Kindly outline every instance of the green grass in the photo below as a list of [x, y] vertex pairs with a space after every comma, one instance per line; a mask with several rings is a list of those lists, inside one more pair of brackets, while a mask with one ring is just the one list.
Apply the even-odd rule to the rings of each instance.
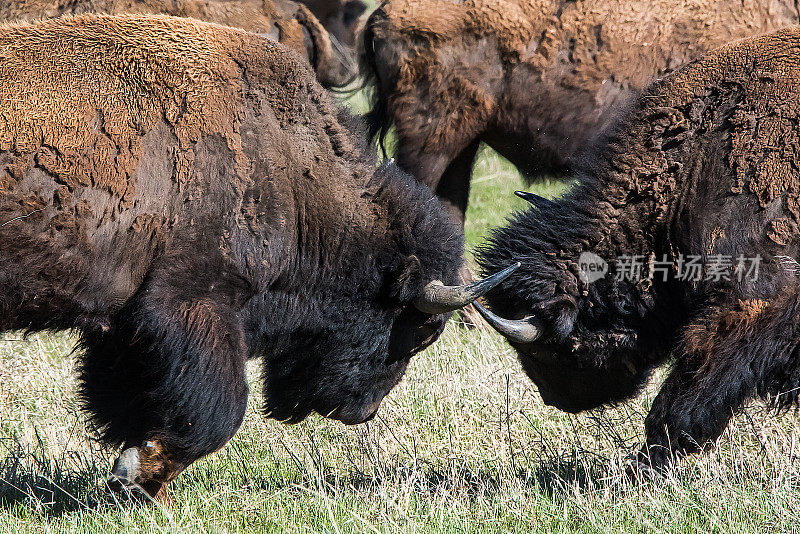
[[566, 187], [561, 181], [547, 180], [531, 185], [526, 184], [513, 165], [490, 149], [483, 148], [476, 162], [471, 183], [470, 198], [465, 227], [465, 237], [468, 248], [473, 248], [486, 238], [491, 228], [501, 225], [510, 213], [526, 208], [526, 202], [514, 195], [514, 191], [519, 190], [532, 191], [548, 198], [558, 197]]
[[68, 336], [35, 335], [24, 341], [10, 335], [0, 344], [4, 425], [0, 450], [0, 532], [102, 532], [135, 530], [149, 532], [448, 532], [792, 532], [799, 518], [797, 457], [798, 426], [794, 415], [774, 418], [754, 405], [723, 436], [715, 450], [685, 462], [675, 474], [661, 481], [633, 484], [623, 476], [624, 457], [641, 438], [641, 424], [653, 391], [619, 408], [570, 417], [543, 405], [506, 345], [496, 335], [451, 324], [437, 345], [415, 358], [403, 383], [387, 397], [375, 422], [351, 428], [316, 417], [291, 427], [260, 418], [256, 364], [249, 369], [253, 395], [244, 426], [230, 444], [220, 452], [193, 465], [173, 486], [171, 505], [147, 506], [118, 503], [103, 485], [112, 456], [91, 441], [75, 402], [72, 362], [67, 353], [72, 341]]
[[[545, 407], [508, 346], [495, 334], [451, 323], [437, 344], [414, 358], [405, 379], [385, 400], [376, 421], [351, 428], [315, 416], [294, 427], [263, 419], [258, 412], [260, 404], [257, 361], [250, 364], [251, 401], [243, 428], [225, 449], [189, 468], [172, 487], [171, 505], [143, 506], [118, 501], [103, 485], [114, 455], [93, 442], [75, 397], [73, 338], [68, 335], [4, 335], [0, 349], [0, 532], [328, 532], [332, 533], [595, 532], [795, 532], [800, 518], [800, 463], [797, 456], [800, 429], [795, 413], [774, 417], [757, 404], [749, 407], [706, 455], [692, 457], [664, 480], [634, 484], [624, 476], [624, 458], [642, 440], [642, 423], [659, 380], [640, 397], [619, 407], [573, 416]], [[481, 154], [474, 179], [467, 230], [470, 247], [521, 203], [511, 192], [524, 184], [508, 163], [488, 151]], [[558, 183], [533, 186], [533, 190], [552, 197], [562, 189]]]

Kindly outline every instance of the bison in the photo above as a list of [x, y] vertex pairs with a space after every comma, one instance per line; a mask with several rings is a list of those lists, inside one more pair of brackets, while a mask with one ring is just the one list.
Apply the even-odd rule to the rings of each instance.
[[508, 225], [495, 231], [479, 256], [484, 270], [516, 260], [523, 266], [487, 296], [492, 310], [484, 315], [511, 343], [546, 403], [573, 413], [623, 401], [638, 393], [657, 366], [671, 362], [671, 370], [646, 417], [646, 442], [639, 455], [643, 463], [660, 470], [670, 464], [674, 454], [694, 453], [721, 434], [732, 417], [749, 398], [760, 397], [779, 410], [797, 404], [800, 390], [800, 165], [800, 26], [726, 45], [649, 86], [590, 149], [575, 174], [580, 183], [562, 199], [553, 202], [525, 194], [534, 206], [513, 216]]
[[399, 166], [431, 187], [448, 207], [455, 221], [463, 223], [467, 205], [472, 164], [481, 141], [511, 161], [528, 179], [570, 171], [577, 152], [617, 114], [616, 109], [626, 103], [651, 80], [731, 40], [778, 29], [799, 22], [795, 0], [549, 0], [386, 0], [367, 19], [361, 45], [362, 76], [374, 87], [374, 101], [369, 117], [372, 135], [382, 137], [394, 125], [398, 142], [396, 156]]
[[0, 330], [75, 330], [80, 334], [80, 396], [104, 442], [124, 449], [112, 472], [123, 484], [153, 495], [193, 461], [222, 447], [234, 434], [243, 419], [248, 392], [244, 361], [262, 357], [266, 415], [294, 423], [315, 412], [351, 425], [371, 419], [387, 392], [399, 381], [412, 355], [437, 339], [451, 311], [477, 297], [510, 271], [465, 288], [455, 285], [464, 239], [430, 191], [390, 163], [376, 168], [374, 150], [368, 150], [364, 129], [335, 105], [298, 56], [256, 34], [188, 19], [159, 16], [84, 15], [0, 27]]
[[[99, 13], [112, 14], [160, 14], [192, 18], [240, 28], [262, 34], [281, 43], [306, 57], [316, 71], [318, 80], [326, 87], [335, 87], [348, 84], [358, 74], [351, 49], [332, 42], [331, 36], [324, 26], [304, 5], [288, 0], [71, 0], [67, 2], [60, 0], [0, 0], [0, 22], [33, 21], [45, 18], [52, 18], [67, 14]], [[332, 11], [328, 16], [333, 20], [336, 12]], [[343, 31], [339, 26], [335, 26], [336, 31]]]
[[339, 0], [298, 0], [305, 5], [323, 25], [333, 37], [346, 46], [351, 47], [355, 46], [359, 20], [367, 9], [366, 3], [361, 0], [349, 0], [345, 1]]

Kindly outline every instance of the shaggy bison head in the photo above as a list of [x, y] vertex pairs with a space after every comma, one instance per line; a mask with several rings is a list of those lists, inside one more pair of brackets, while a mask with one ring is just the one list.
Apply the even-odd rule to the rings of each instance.
[[[461, 231], [450, 222], [447, 215], [430, 191], [390, 164], [377, 172], [385, 174], [371, 190], [376, 205], [388, 207], [386, 234], [376, 240], [379, 230], [370, 231], [368, 241], [342, 241], [336, 255], [323, 262], [326, 267], [318, 276], [305, 278], [306, 286], [315, 289], [287, 294], [284, 308], [293, 312], [281, 320], [286, 330], [267, 336], [280, 342], [270, 347], [264, 373], [266, 408], [271, 417], [290, 422], [300, 421], [313, 411], [351, 425], [367, 421], [374, 416], [382, 399], [401, 379], [412, 355], [426, 348], [438, 338], [452, 312], [480, 297], [514, 271], [515, 265], [470, 285], [458, 285], [458, 271], [462, 264], [463, 239]], [[266, 324], [279, 324], [274, 319]]]
[[[288, 422], [299, 422], [313, 411], [349, 424], [358, 424], [373, 418], [382, 400], [401, 379], [412, 356], [427, 347], [439, 337], [452, 311], [471, 302], [510, 273], [508, 269], [468, 286], [447, 286], [435, 280], [423, 285], [399, 283], [396, 292], [374, 301], [341, 295], [321, 303], [326, 311], [318, 315], [325, 320], [308, 322], [302, 328], [289, 332], [277, 356], [267, 359], [264, 377], [266, 403], [265, 408], [271, 417]], [[418, 289], [415, 296], [407, 291], [411, 286]], [[419, 265], [417, 258], [412, 256], [411, 265]]]
[[580, 264], [587, 238], [582, 229], [581, 216], [594, 223], [592, 216], [573, 204], [569, 197], [557, 203], [522, 193], [536, 208], [516, 215], [506, 227], [496, 230], [487, 245], [480, 250], [479, 261], [485, 271], [510, 262], [520, 262], [522, 266], [486, 296], [492, 311], [477, 306], [489, 323], [504, 336], [517, 351], [525, 371], [537, 386], [545, 403], [569, 412], [576, 412], [629, 398], [642, 386], [654, 366], [653, 360], [660, 350], [649, 330], [653, 324], [648, 297], [631, 281], [619, 280], [611, 273], [591, 281]]

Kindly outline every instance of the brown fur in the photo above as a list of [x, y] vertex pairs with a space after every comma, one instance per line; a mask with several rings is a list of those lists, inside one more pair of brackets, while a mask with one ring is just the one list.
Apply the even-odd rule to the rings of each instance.
[[[305, 80], [303, 64], [261, 38], [218, 26], [167, 17], [82, 17], [0, 27], [0, 117], [0, 234], [6, 243], [25, 241], [49, 258], [29, 266], [32, 271], [49, 272], [54, 283], [80, 284], [66, 293], [111, 287], [120, 303], [130, 297], [171, 228], [190, 224], [200, 206], [225, 200], [211, 197], [222, 183], [214, 168], [203, 167], [214, 145], [222, 146], [228, 155], [223, 183], [232, 196], [247, 197], [254, 158], [270, 165], [305, 173], [316, 186], [305, 199], [291, 199], [276, 191], [273, 201], [291, 211], [296, 203], [326, 190], [325, 196], [307, 216], [316, 218], [323, 224], [351, 220], [356, 227], [365, 227], [364, 218], [376, 215], [368, 199], [354, 202], [347, 191], [373, 172], [366, 162], [348, 173], [325, 153], [354, 157], [358, 148], [333, 117], [338, 113], [333, 103]], [[241, 88], [250, 79], [287, 79], [282, 89], [263, 96], [274, 113], [276, 139], [292, 134], [304, 142], [288, 152], [253, 153], [243, 148], [242, 131], [254, 118], [241, 113], [246, 95]], [[310, 92], [321, 127], [328, 132], [323, 141], [306, 127], [307, 115], [299, 115], [294, 102]], [[245, 204], [227, 233], [242, 232], [241, 226], [259, 228], [275, 213], [254, 211]], [[122, 49], [93, 33], [94, 27], [138, 39], [136, 48]], [[87, 82], [85, 65], [97, 65], [93, 80]], [[88, 83], [104, 88], [100, 91], [74, 91]], [[369, 224], [379, 234], [385, 231], [381, 219]], [[109, 279], [110, 273], [129, 272], [131, 277]], [[31, 66], [49, 65], [43, 77]], [[66, 255], [57, 252], [63, 245], [76, 251]], [[74, 268], [84, 273], [84, 277], [67, 276]], [[157, 167], [166, 156], [171, 167]], [[288, 184], [274, 184], [287, 190]]]
[[[731, 195], [751, 195], [756, 198], [767, 222], [764, 236], [776, 245], [793, 248], [800, 235], [800, 179], [796, 171], [796, 163], [800, 158], [800, 142], [794, 116], [800, 113], [800, 93], [797, 78], [800, 68], [793, 52], [798, 29], [792, 28], [785, 31], [728, 44], [708, 54], [674, 75], [654, 83], [643, 101], [647, 104], [639, 113], [648, 119], [635, 122], [625, 137], [626, 152], [614, 150], [612, 164], [628, 170], [616, 175], [620, 180], [619, 198], [613, 200], [624, 204], [631, 190], [652, 202], [652, 213], [645, 221], [645, 231], [649, 234], [668, 217], [675, 216], [677, 194], [682, 198], [695, 194], [696, 181], [683, 178], [687, 170], [680, 151], [691, 137], [693, 125], [704, 119], [705, 107], [723, 105], [731, 107], [722, 125], [731, 137], [724, 158], [734, 177], [726, 191]], [[708, 229], [710, 243], [725, 242], [730, 239], [715, 226]], [[654, 145], [650, 139], [658, 132], [666, 139]], [[724, 96], [733, 102], [716, 102]]]
[[173, 460], [171, 451], [158, 439], [148, 440], [145, 445], [139, 448], [139, 463], [136, 483], [140, 485], [149, 495], [159, 499], [163, 497], [166, 491], [166, 485], [175, 479], [187, 466], [181, 462]]
[[[361, 125], [336, 105], [301, 58], [279, 44], [246, 31], [186, 18], [132, 15], [80, 15], [0, 27], [0, 330], [76, 329], [80, 336], [79, 368], [82, 398], [105, 443], [140, 449], [137, 462], [120, 462], [120, 474], [144, 476], [139, 482], [151, 494], [186, 465], [224, 445], [242, 423], [248, 391], [244, 363], [249, 356], [262, 358], [265, 411], [278, 419], [297, 423], [313, 411], [352, 424], [368, 420], [403, 374], [411, 356], [438, 338], [450, 314], [423, 314], [412, 304], [432, 279], [453, 284], [462, 261], [463, 239], [429, 191], [391, 164], [377, 167], [375, 151], [367, 148]], [[141, 445], [154, 439], [158, 450]]]
[[352, 78], [353, 73], [348, 63], [349, 58], [341, 58], [332, 47], [329, 33], [304, 5], [288, 0], [56, 0], [0, 0], [0, 21], [31, 21], [57, 17], [68, 14], [98, 13], [113, 14], [159, 14], [186, 17], [243, 29], [264, 35], [279, 42], [307, 58], [314, 68], [321, 83], [327, 86], [342, 85]]
[[725, 310], [721, 310], [712, 317], [706, 318], [701, 322], [690, 325], [686, 330], [683, 336], [683, 344], [686, 350], [706, 361], [712, 360], [721, 338], [730, 335], [732, 331], [745, 329], [758, 320], [759, 316], [770, 307], [770, 302], [762, 299], [749, 299], [745, 300], [739, 299], [738, 306]]
[[529, 178], [566, 171], [572, 166], [577, 152], [616, 115], [615, 111], [649, 81], [728, 41], [798, 23], [798, 12], [792, 0], [693, 0], [678, 2], [671, 0], [461, 0], [387, 0], [371, 15], [366, 28], [362, 62], [366, 75], [375, 79], [377, 104], [373, 117], [376, 129], [396, 126], [399, 165], [433, 188], [452, 208], [455, 218], [463, 218], [466, 207], [470, 168], [479, 140], [488, 144], [510, 159]]

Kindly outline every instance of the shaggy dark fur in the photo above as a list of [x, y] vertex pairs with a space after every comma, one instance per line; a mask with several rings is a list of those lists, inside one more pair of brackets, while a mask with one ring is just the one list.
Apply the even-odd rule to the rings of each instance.
[[137, 482], [152, 494], [196, 459], [223, 446], [240, 425], [246, 405], [245, 361], [250, 356], [263, 358], [266, 414], [295, 423], [315, 411], [351, 424], [371, 419], [381, 400], [400, 379], [411, 356], [437, 339], [449, 315], [422, 315], [411, 303], [432, 279], [454, 284], [462, 258], [463, 238], [429, 190], [391, 164], [376, 169], [375, 149], [367, 150], [363, 127], [335, 105], [297, 55], [251, 33], [170, 16], [87, 16], [0, 27], [0, 115], [0, 317], [1, 329], [76, 329], [80, 334], [80, 376], [83, 401], [107, 444], [139, 448]]
[[575, 155], [617, 115], [617, 106], [624, 105], [655, 77], [664, 74], [726, 42], [796, 24], [799, 19], [794, 0], [505, 0], [386, 0], [368, 17], [361, 41], [361, 70], [367, 84], [374, 87], [374, 104], [368, 116], [372, 134], [383, 140], [389, 128], [395, 126], [398, 165], [435, 190], [456, 220], [463, 222], [467, 205], [472, 164], [481, 142], [490, 146], [513, 163], [529, 179], [560, 174], [573, 168]]
[[[480, 265], [488, 271], [517, 260], [523, 266], [487, 297], [494, 311], [514, 319], [534, 314], [544, 322], [544, 335], [534, 344], [515, 346], [525, 369], [549, 404], [573, 412], [622, 401], [638, 393], [656, 367], [671, 360], [672, 368], [645, 422], [647, 443], [641, 457], [660, 469], [674, 452], [693, 452], [720, 435], [730, 418], [746, 400], [759, 395], [780, 409], [797, 403], [800, 388], [800, 266], [795, 260], [800, 252], [800, 76], [800, 29], [794, 28], [725, 46], [647, 88], [633, 108], [581, 164], [580, 185], [558, 202], [544, 202], [513, 217], [507, 227], [496, 230], [480, 254]], [[733, 258], [728, 280], [703, 272], [701, 279], [680, 280], [681, 257], [699, 256], [705, 265], [714, 265], [720, 255]], [[589, 251], [609, 261], [610, 273], [592, 284], [578, 265], [580, 254]], [[644, 257], [643, 277], [631, 281], [615, 278], [621, 255]], [[761, 258], [758, 276], [732, 270], [738, 265], [751, 269], [752, 262], [739, 262], [739, 256]], [[648, 261], [666, 259], [667, 280]]]

